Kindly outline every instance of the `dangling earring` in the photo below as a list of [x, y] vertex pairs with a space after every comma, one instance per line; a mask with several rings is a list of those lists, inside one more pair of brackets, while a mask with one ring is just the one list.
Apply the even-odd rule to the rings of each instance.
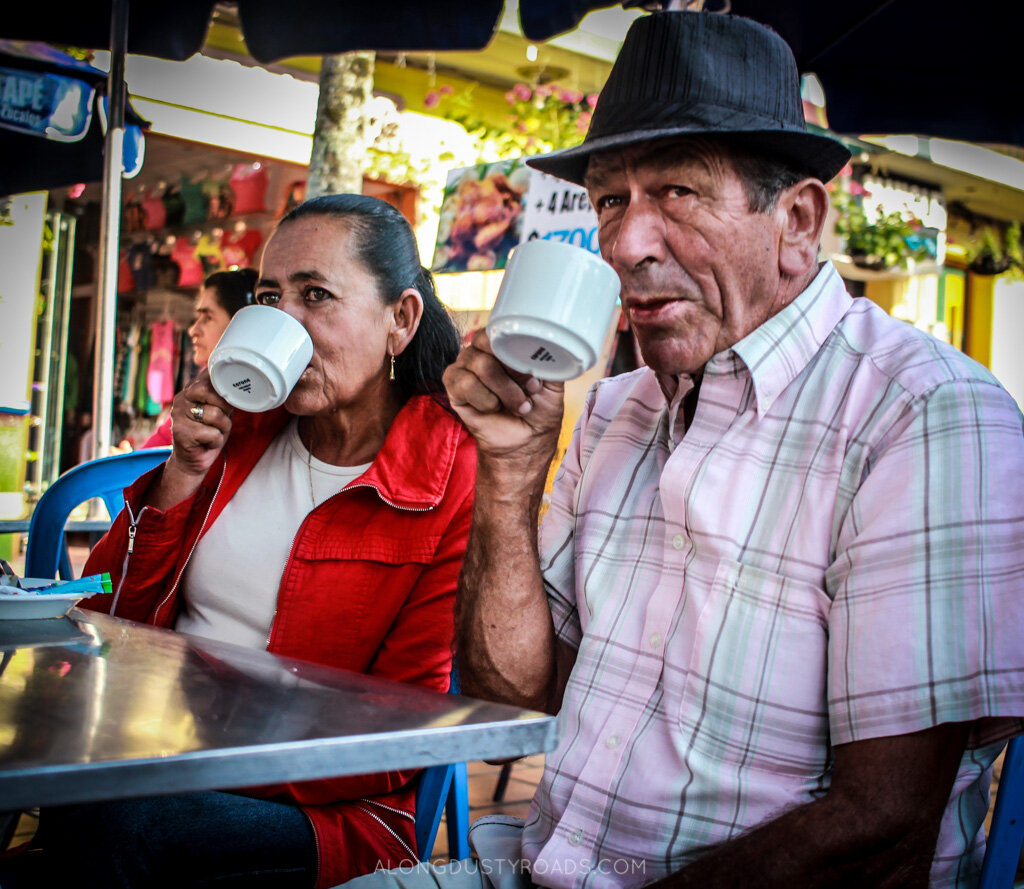
[[390, 356], [390, 371], [389, 380], [394, 383], [395, 379], [395, 357], [392, 353]]

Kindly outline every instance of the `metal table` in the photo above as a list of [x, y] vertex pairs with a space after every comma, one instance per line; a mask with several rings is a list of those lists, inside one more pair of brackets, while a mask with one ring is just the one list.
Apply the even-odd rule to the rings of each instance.
[[164, 630], [74, 608], [65, 618], [25, 621], [0, 620], [0, 809], [248, 786], [472, 760], [514, 757], [550, 750], [557, 740], [554, 716], [434, 692]]

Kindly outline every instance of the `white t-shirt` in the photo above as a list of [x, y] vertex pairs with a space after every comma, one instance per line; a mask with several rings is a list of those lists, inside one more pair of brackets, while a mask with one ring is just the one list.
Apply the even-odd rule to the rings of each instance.
[[281, 577], [298, 530], [312, 507], [311, 478], [318, 506], [364, 472], [370, 465], [336, 466], [311, 458], [303, 445], [294, 419], [280, 432], [194, 550], [182, 580], [184, 607], [174, 626], [177, 631], [265, 650], [274, 616]]

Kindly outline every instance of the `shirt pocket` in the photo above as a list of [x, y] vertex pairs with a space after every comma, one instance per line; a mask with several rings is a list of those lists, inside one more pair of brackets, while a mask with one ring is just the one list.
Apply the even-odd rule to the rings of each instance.
[[825, 770], [828, 747], [828, 723], [826, 687], [829, 597], [814, 585], [725, 559], [719, 562], [711, 589], [700, 611], [680, 703], [679, 723], [685, 737], [692, 738], [693, 752], [724, 764], [807, 778]]

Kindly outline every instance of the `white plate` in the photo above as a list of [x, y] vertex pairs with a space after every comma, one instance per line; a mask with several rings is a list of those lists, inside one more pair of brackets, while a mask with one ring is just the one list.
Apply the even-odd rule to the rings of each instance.
[[85, 596], [80, 592], [67, 593], [63, 594], [55, 592], [34, 594], [30, 591], [32, 587], [52, 584], [53, 580], [45, 580], [30, 578], [22, 578], [21, 582], [28, 590], [18, 593], [0, 592], [0, 620], [18, 620], [62, 617], [79, 601]]

